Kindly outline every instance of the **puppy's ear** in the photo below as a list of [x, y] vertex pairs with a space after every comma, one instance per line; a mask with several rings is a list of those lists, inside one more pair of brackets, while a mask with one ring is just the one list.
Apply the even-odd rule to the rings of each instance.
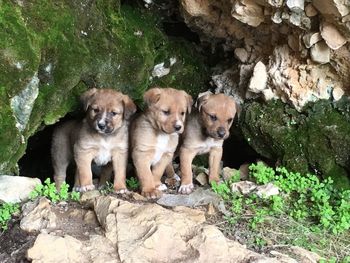
[[90, 89], [83, 93], [80, 98], [83, 104], [84, 110], [86, 111], [90, 105], [91, 103], [91, 99], [95, 94], [98, 90], [95, 88], [91, 88], [93, 89]]
[[191, 113], [192, 105], [193, 105], [193, 101], [192, 96], [186, 93], [187, 105], [187, 112], [190, 113]]
[[162, 89], [155, 87], [157, 88], [152, 88], [146, 91], [143, 98], [144, 98], [145, 103], [149, 106], [153, 104], [154, 104], [159, 101], [162, 91]]
[[124, 107], [124, 119], [130, 119], [130, 118], [136, 111], [136, 106], [132, 100], [131, 100], [129, 96], [125, 95], [124, 94], [122, 100]]
[[195, 105], [198, 109], [198, 111], [200, 111], [202, 107], [203, 106], [204, 106], [209, 98], [212, 94], [210, 91], [206, 91], [208, 92], [200, 93], [198, 96], [196, 103], [196, 105]]

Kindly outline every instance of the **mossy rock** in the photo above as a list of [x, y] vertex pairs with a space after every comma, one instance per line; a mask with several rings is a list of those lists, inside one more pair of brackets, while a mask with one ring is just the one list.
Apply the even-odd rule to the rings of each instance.
[[350, 101], [344, 97], [341, 101], [334, 103], [327, 101], [319, 101], [308, 105], [300, 112], [285, 104], [280, 101], [270, 101], [266, 103], [254, 102], [250, 102], [246, 103], [241, 116], [240, 123], [244, 136], [252, 147], [260, 154], [265, 157], [276, 161], [291, 170], [303, 173], [312, 172], [320, 175], [325, 178], [331, 177], [334, 181], [337, 187], [350, 189], [350, 182], [348, 174], [350, 170]]
[[[140, 105], [144, 91], [154, 85], [170, 86], [186, 90], [194, 95], [203, 89], [209, 75], [202, 57], [191, 44], [177, 39], [169, 39], [161, 30], [157, 16], [149, 10], [120, 4], [118, 0], [76, 1], [65, 0], [49, 1], [0, 1], [0, 117], [0, 174], [17, 171], [16, 164], [25, 151], [28, 138], [41, 128], [54, 123], [69, 112], [75, 111], [79, 106], [79, 95], [91, 86], [116, 88], [128, 94]], [[171, 65], [169, 74], [160, 78], [152, 77], [152, 71], [155, 65], [162, 62], [169, 63], [171, 58], [176, 60], [175, 64]]]

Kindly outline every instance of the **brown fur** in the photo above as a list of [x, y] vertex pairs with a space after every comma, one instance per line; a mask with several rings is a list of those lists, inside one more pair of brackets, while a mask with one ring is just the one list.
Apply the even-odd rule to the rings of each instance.
[[[236, 102], [231, 98], [223, 94], [206, 94], [198, 98], [197, 103], [197, 111], [194, 111], [187, 119], [184, 132], [181, 137], [182, 141], [179, 151], [181, 175], [181, 184], [179, 192], [184, 194], [188, 194], [193, 191], [192, 176], [192, 162], [195, 156], [201, 154], [209, 153], [209, 181], [219, 181], [220, 162], [222, 157], [222, 149], [223, 141], [228, 138], [230, 129], [237, 110]], [[175, 173], [171, 165], [167, 166], [167, 174], [172, 177]]]
[[115, 191], [126, 190], [125, 182], [128, 153], [128, 135], [129, 117], [136, 112], [136, 106], [128, 96], [111, 89], [97, 89], [93, 88], [85, 92], [81, 97], [86, 113], [85, 118], [81, 121], [69, 121], [56, 128], [53, 135], [51, 152], [54, 171], [54, 180], [58, 189], [65, 180], [67, 167], [71, 161], [75, 160], [77, 168], [75, 180], [75, 189], [81, 191], [85, 191], [94, 189], [91, 167], [92, 161], [98, 165], [107, 165], [105, 170], [102, 173], [104, 178], [113, 168], [115, 174], [114, 183]]
[[183, 91], [170, 88], [153, 88], [144, 93], [144, 100], [147, 105], [146, 111], [142, 114], [132, 123], [131, 130], [131, 145], [133, 162], [142, 187], [141, 194], [148, 198], [157, 198], [161, 196], [161, 182], [161, 178], [167, 165], [171, 162], [178, 143], [179, 134], [183, 133], [186, 112], [190, 112], [192, 103], [192, 97]]

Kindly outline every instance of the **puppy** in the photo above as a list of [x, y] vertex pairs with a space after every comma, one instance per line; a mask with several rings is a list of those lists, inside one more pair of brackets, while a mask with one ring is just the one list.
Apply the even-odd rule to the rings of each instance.
[[[92, 162], [98, 165], [107, 165], [111, 162], [115, 173], [114, 182], [114, 190], [121, 192], [126, 192], [126, 186], [125, 182], [128, 153], [128, 129], [130, 116], [135, 113], [136, 107], [132, 100], [126, 95], [111, 89], [97, 89], [93, 88], [85, 92], [81, 97], [86, 113], [86, 117], [81, 121], [69, 121], [56, 128], [53, 135], [51, 152], [54, 172], [54, 179], [58, 190], [66, 177], [66, 170], [70, 162], [74, 160], [77, 168], [75, 180], [75, 189], [82, 192], [94, 189], [91, 167]], [[111, 172], [112, 168], [107, 166], [105, 173]]]
[[[197, 101], [197, 110], [188, 116], [186, 123], [184, 132], [181, 137], [181, 144], [178, 151], [179, 151], [181, 176], [181, 185], [178, 193], [187, 194], [191, 193], [193, 189], [192, 178], [192, 162], [195, 156], [202, 154], [209, 153], [209, 181], [214, 181], [219, 182], [219, 177], [220, 163], [222, 156], [223, 149], [222, 148], [224, 140], [228, 138], [229, 134], [229, 130], [231, 126], [237, 110], [236, 103], [234, 99], [223, 94], [215, 94], [207, 93], [204, 95], [199, 97]], [[173, 177], [175, 174], [171, 164], [167, 168], [167, 176]]]
[[144, 98], [147, 108], [145, 112], [135, 119], [131, 126], [131, 139], [132, 157], [136, 172], [141, 184], [141, 194], [147, 198], [152, 199], [160, 197], [162, 193], [161, 191], [166, 189], [166, 186], [161, 183], [161, 178], [167, 166], [172, 160], [173, 156], [178, 144], [179, 134], [183, 133], [186, 113], [191, 111], [193, 101], [191, 96], [184, 91], [170, 88], [153, 88], [144, 93]]

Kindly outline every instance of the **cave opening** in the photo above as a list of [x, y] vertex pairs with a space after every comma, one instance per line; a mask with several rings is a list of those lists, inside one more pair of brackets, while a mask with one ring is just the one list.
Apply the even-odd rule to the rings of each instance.
[[[61, 123], [70, 119], [78, 117], [76, 113], [69, 113], [54, 125], [50, 125], [39, 131], [29, 138], [25, 155], [18, 162], [20, 175], [28, 177], [37, 177], [43, 181], [48, 177], [53, 179], [53, 171], [50, 151], [52, 134], [55, 127]], [[197, 32], [188, 27], [180, 14], [178, 3], [174, 4], [173, 1], [166, 1], [168, 5], [164, 4], [157, 6], [162, 10], [168, 9], [167, 15], [162, 20], [162, 25], [164, 32], [170, 37], [181, 38], [186, 41], [189, 41], [197, 45], [198, 49], [201, 50], [206, 59], [206, 63], [212, 68], [220, 63], [222, 64], [234, 58], [232, 51], [223, 49], [219, 40], [216, 44], [214, 50], [209, 42], [201, 42], [200, 37]], [[236, 118], [235, 123], [231, 129], [231, 135], [224, 143], [224, 151], [222, 160], [224, 168], [226, 166], [237, 169], [239, 168], [241, 164], [254, 162], [259, 159], [262, 159], [260, 155], [251, 148], [243, 136], [238, 127]], [[67, 181], [71, 186], [74, 182], [74, 164], [68, 168], [67, 175]], [[208, 82], [207, 88], [214, 89]], [[123, 2], [128, 3], [128, 1]]]

